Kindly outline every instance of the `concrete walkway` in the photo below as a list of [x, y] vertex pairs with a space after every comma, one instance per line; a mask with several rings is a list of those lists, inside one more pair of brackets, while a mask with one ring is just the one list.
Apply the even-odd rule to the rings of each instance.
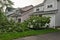
[[60, 40], [60, 32], [53, 32], [55, 33], [51, 33], [43, 35], [33, 36], [23, 38], [15, 39], [16, 40]]

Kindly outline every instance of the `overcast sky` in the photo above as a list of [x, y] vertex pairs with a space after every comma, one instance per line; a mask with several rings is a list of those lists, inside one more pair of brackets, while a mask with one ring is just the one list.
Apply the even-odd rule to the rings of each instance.
[[12, 0], [14, 3], [13, 7], [18, 8], [16, 7], [21, 7], [19, 8], [24, 7], [30, 5], [34, 5], [34, 6], [39, 4], [43, 2], [45, 0]]

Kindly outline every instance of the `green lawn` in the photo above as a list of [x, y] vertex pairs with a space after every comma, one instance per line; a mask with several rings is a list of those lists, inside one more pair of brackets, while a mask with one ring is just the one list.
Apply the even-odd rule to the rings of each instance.
[[43, 30], [34, 30], [22, 32], [14, 33], [6, 33], [0, 34], [0, 40], [12, 40], [16, 38], [19, 38], [28, 36], [39, 35], [45, 34], [53, 32], [56, 32], [60, 30], [54, 29], [45, 29]]

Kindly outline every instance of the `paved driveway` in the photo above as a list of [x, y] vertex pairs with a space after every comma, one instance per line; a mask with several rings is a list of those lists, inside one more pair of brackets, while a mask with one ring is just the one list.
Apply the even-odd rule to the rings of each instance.
[[43, 35], [33, 36], [23, 38], [15, 39], [16, 40], [60, 40], [60, 32], [53, 32], [55, 33], [51, 33]]

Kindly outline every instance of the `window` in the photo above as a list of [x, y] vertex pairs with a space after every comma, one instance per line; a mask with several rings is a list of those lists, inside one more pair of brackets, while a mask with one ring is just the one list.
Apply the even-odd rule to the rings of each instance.
[[52, 8], [52, 5], [48, 5], [47, 9], [48, 8]]
[[59, 1], [60, 1], [60, 0], [56, 0]]
[[39, 8], [37, 8], [36, 11], [39, 11]]
[[7, 0], [2, 0], [5, 1]]
[[18, 19], [18, 22], [21, 22], [21, 19]]
[[8, 8], [6, 9], [10, 12], [14, 10], [14, 8]]
[[41, 13], [39, 16], [42, 17]]
[[13, 11], [10, 9], [8, 9], [8, 11]]

